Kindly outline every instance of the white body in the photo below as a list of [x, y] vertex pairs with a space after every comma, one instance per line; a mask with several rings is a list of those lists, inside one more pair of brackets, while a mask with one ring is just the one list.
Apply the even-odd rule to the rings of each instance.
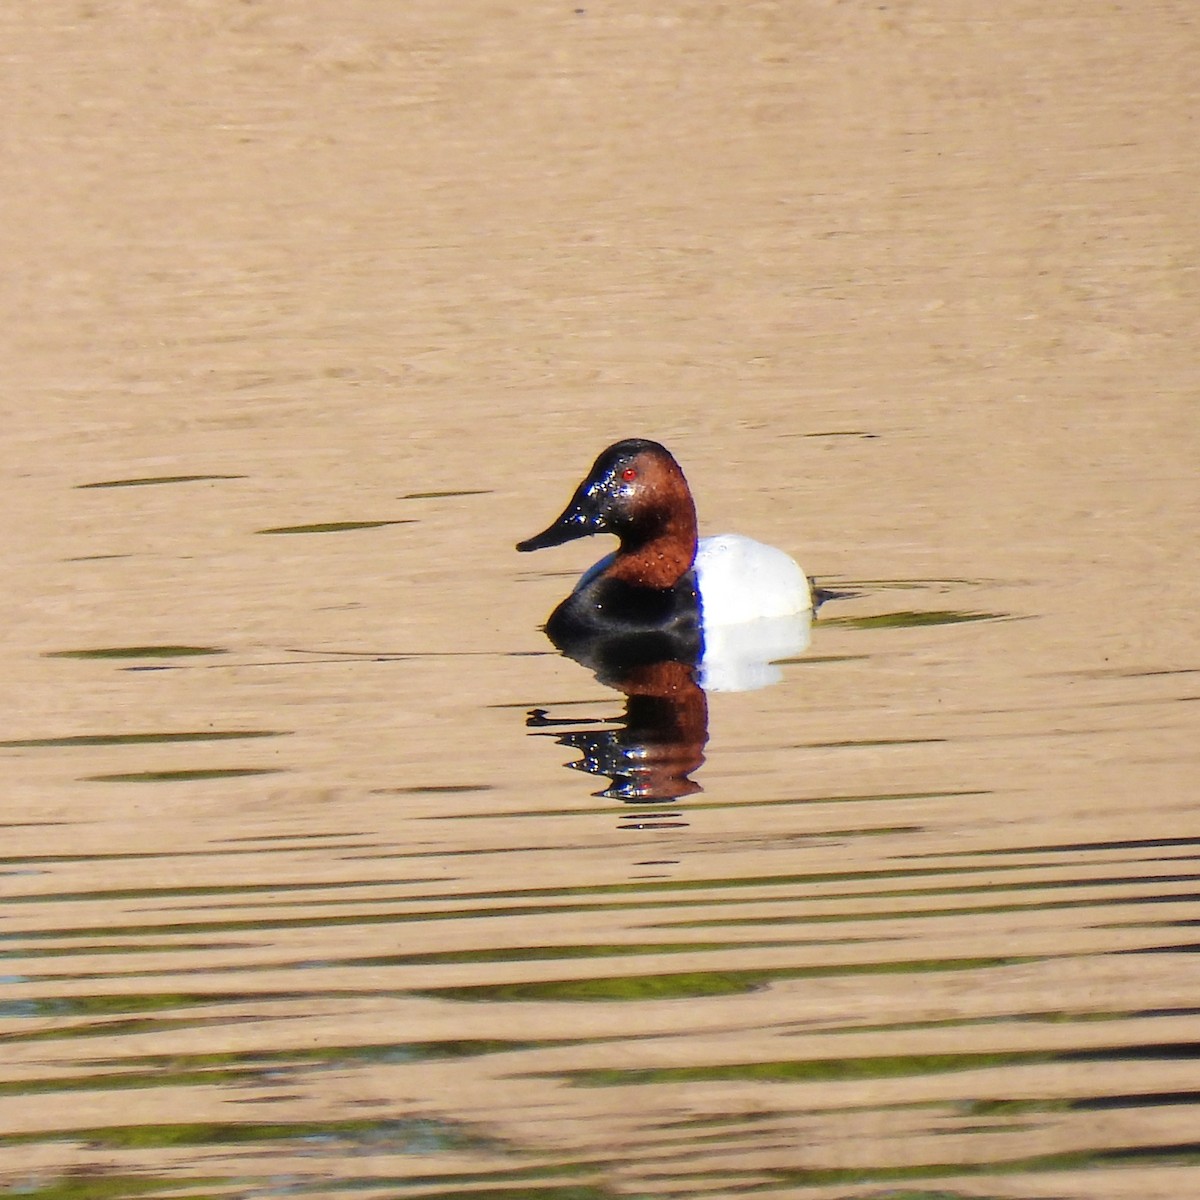
[[790, 616], [812, 610], [812, 595], [809, 580], [796, 562], [783, 551], [735, 533], [700, 539], [695, 561], [695, 567], [705, 629], [767, 618]]

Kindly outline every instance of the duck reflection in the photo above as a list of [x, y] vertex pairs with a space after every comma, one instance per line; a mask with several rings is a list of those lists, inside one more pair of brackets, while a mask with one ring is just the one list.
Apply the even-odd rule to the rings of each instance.
[[708, 734], [708, 691], [744, 691], [766, 686], [782, 677], [778, 659], [801, 653], [810, 643], [811, 613], [785, 619], [780, 618], [705, 632], [703, 639], [696, 630], [600, 636], [593, 631], [581, 635], [554, 629], [547, 634], [558, 649], [594, 672], [598, 680], [627, 696], [623, 715], [609, 728], [579, 728], [579, 720], [553, 720], [543, 708], [530, 711], [526, 726], [539, 730], [569, 726], [555, 735], [557, 743], [580, 751], [583, 757], [566, 765], [570, 768], [609, 778], [609, 786], [594, 794], [635, 804], [677, 799], [703, 790], [691, 776], [703, 763]]
[[[633, 648], [623, 639], [621, 645], [604, 647], [591, 638], [585, 646], [558, 645], [564, 653], [594, 670], [600, 681], [626, 694], [625, 710], [614, 728], [578, 729], [578, 721], [555, 721], [543, 709], [532, 710], [526, 724], [532, 728], [567, 725], [576, 727], [555, 735], [557, 743], [581, 751], [582, 758], [567, 764], [570, 768], [609, 778], [609, 786], [595, 794], [634, 803], [676, 799], [699, 791], [701, 786], [689, 777], [702, 765], [708, 734], [707, 698], [698, 681], [698, 647], [681, 640], [672, 655], [644, 662], [645, 655], [665, 652], [667, 645]], [[640, 651], [630, 659], [630, 650]]]

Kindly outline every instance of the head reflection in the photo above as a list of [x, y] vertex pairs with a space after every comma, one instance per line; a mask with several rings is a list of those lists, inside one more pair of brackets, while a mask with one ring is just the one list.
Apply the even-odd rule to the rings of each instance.
[[[703, 749], [707, 740], [707, 704], [693, 665], [675, 660], [626, 667], [618, 676], [608, 672], [601, 680], [626, 694], [625, 712], [615, 727], [600, 729], [572, 729], [555, 735], [557, 743], [580, 751], [583, 757], [567, 764], [570, 768], [609, 778], [609, 786], [595, 794], [634, 803], [675, 799], [698, 792], [701, 786], [689, 777], [704, 761]], [[546, 716], [544, 710], [533, 710], [526, 723], [533, 729], [559, 724]]]

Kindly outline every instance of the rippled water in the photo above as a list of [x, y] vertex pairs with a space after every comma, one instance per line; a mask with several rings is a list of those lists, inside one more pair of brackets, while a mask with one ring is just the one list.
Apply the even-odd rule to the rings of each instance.
[[[1192, 10], [1169, 2], [1106, 14], [1082, 4], [977, 20], [955, 5], [607, 9], [247, 4], [91, 5], [54, 1], [0, 17], [9, 66], [12, 178], [3, 206], [11, 380], [6, 396], [5, 730], [0, 741], [0, 1178], [13, 1194], [77, 1199], [124, 1196], [840, 1197], [1174, 1200], [1200, 1193], [1196, 580], [1194, 175], [1189, 91], [1177, 51]], [[597, 546], [562, 547], [534, 565], [512, 551], [615, 436], [666, 440], [691, 478], [706, 533], [730, 526], [786, 548], [835, 593], [773, 687], [732, 694], [658, 676], [620, 693], [552, 650], [537, 627]]]

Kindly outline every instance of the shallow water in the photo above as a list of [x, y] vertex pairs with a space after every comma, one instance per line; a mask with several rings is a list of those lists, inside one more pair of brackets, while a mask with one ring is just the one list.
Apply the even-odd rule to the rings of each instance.
[[[649, 1196], [1169, 1198], [1200, 1194], [1196, 588], [1195, 183], [1191, 5], [1154, 3], [1110, 11], [1072, 2], [977, 20], [956, 4], [601, 8], [335, 4], [86, 4], [55, 0], [0, 15], [8, 74], [9, 185], [3, 192], [8, 554], [0, 869], [0, 1180], [27, 1196]], [[603, 444], [633, 434], [665, 440], [688, 471], [706, 533], [731, 527], [787, 549], [837, 592], [773, 688], [708, 696], [670, 775], [698, 786], [634, 804], [606, 775], [564, 768], [626, 735], [629, 700], [551, 650], [537, 627], [600, 543], [518, 557], [512, 544], [546, 524]]]

